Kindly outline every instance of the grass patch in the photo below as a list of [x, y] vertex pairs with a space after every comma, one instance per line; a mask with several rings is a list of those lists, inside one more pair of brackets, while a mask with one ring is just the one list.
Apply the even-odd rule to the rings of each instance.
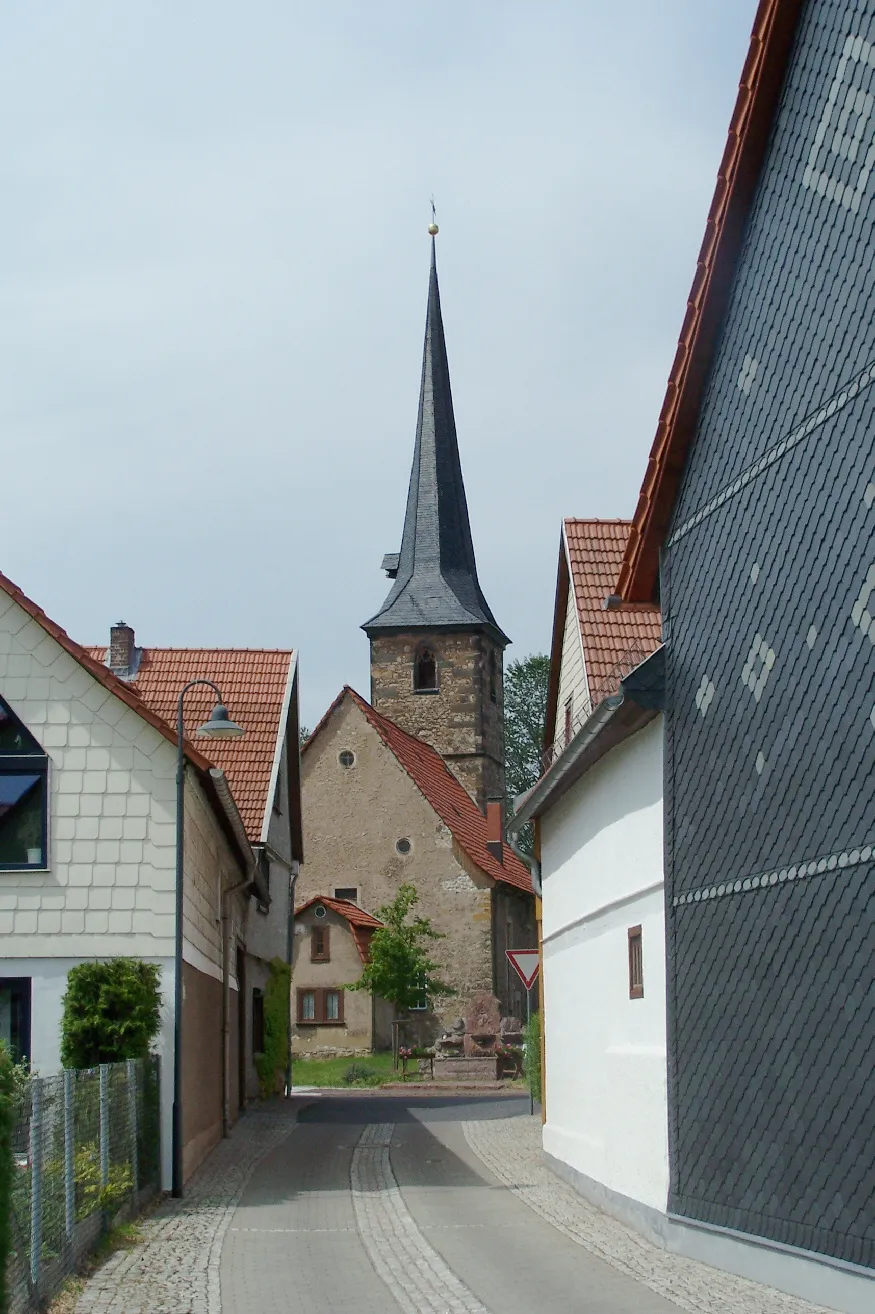
[[[391, 1053], [377, 1053], [356, 1058], [349, 1056], [313, 1059], [293, 1056], [293, 1086], [343, 1087], [347, 1086], [377, 1086], [396, 1078], [393, 1066]], [[358, 1073], [367, 1074], [352, 1082], [346, 1080], [347, 1073], [354, 1068]]]

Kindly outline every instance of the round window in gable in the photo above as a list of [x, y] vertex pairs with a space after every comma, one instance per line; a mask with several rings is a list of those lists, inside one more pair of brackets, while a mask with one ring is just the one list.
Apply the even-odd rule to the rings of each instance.
[[321, 905], [317, 905], [314, 909], [314, 915], [316, 918], [323, 919], [327, 916], [327, 913], [325, 907]]
[[352, 768], [355, 764], [356, 759], [354, 753], [350, 750], [342, 750], [338, 756], [338, 760], [341, 766], [346, 769]]
[[401, 838], [396, 841], [396, 850], [400, 855], [405, 856], [411, 852], [412, 845], [410, 840], [406, 838]]

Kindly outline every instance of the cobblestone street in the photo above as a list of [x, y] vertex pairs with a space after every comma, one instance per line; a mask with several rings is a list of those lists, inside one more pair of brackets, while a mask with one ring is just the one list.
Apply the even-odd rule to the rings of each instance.
[[660, 1250], [588, 1204], [541, 1163], [539, 1122], [529, 1117], [523, 1100], [327, 1094], [247, 1115], [197, 1174], [182, 1201], [166, 1201], [144, 1226], [144, 1243], [114, 1256], [87, 1284], [77, 1303], [77, 1314], [268, 1314], [291, 1309], [306, 1314], [449, 1314], [554, 1314], [571, 1310], [595, 1314], [668, 1314], [677, 1309], [703, 1314], [816, 1314], [814, 1306]]

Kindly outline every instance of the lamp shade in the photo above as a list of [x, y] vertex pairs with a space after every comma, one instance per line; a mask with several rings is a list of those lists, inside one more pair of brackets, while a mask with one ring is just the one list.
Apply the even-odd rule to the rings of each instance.
[[227, 708], [220, 703], [214, 707], [209, 720], [198, 728], [195, 733], [200, 736], [216, 739], [229, 739], [241, 737], [245, 732], [241, 726], [231, 720]]

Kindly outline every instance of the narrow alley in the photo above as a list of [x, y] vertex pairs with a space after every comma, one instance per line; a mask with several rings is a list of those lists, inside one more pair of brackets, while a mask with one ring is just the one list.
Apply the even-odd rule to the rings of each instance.
[[291, 1310], [305, 1314], [456, 1314], [560, 1314], [670, 1314], [677, 1309], [712, 1314], [813, 1314], [814, 1306], [659, 1250], [586, 1202], [544, 1167], [538, 1149], [540, 1125], [524, 1099], [326, 1093], [247, 1115], [197, 1174], [182, 1201], [167, 1201], [145, 1225], [143, 1244], [118, 1254], [90, 1280], [78, 1301], [76, 1314], [272, 1314]]

